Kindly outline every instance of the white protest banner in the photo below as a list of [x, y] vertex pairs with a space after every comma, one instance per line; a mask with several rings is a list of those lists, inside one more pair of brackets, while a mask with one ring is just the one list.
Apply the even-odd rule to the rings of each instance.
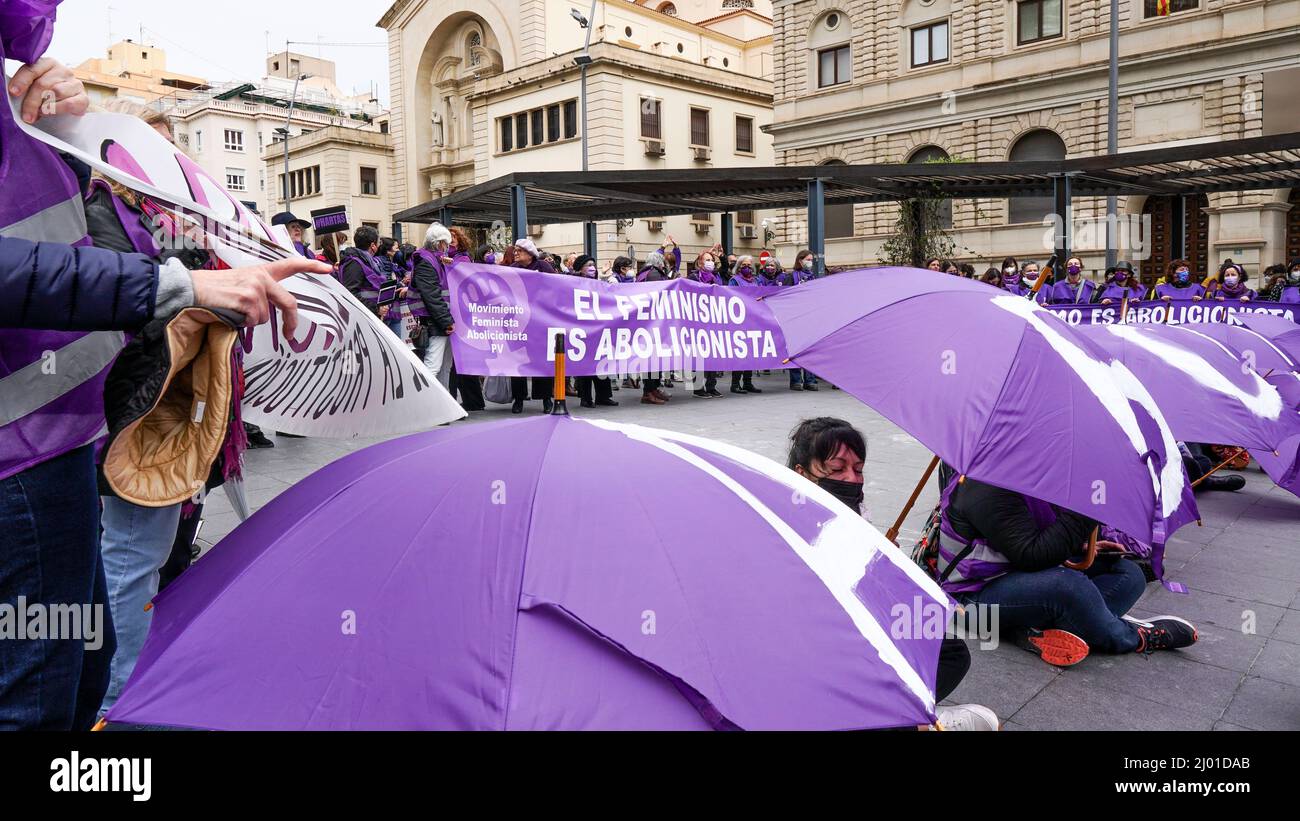
[[[415, 355], [333, 277], [300, 274], [282, 283], [298, 300], [299, 322], [295, 338], [284, 337], [278, 311], [272, 311], [272, 321], [242, 333], [246, 389], [242, 411], [246, 420], [279, 432], [335, 438], [387, 435], [423, 430], [465, 416], [465, 412], [434, 379]], [[15, 122], [29, 135], [88, 164], [92, 169], [173, 209], [170, 215], [200, 247], [209, 248], [225, 264], [235, 268], [294, 255], [286, 233], [271, 228], [189, 158], [143, 121], [121, 113], [91, 112], [81, 117], [62, 115], [43, 117], [35, 127], [23, 123], [11, 98]]]

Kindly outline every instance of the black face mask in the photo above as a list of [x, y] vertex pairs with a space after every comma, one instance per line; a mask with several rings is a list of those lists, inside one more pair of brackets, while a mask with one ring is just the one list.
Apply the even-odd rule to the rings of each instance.
[[864, 496], [864, 483], [852, 482], [827, 478], [816, 479], [816, 484], [855, 512], [860, 515]]

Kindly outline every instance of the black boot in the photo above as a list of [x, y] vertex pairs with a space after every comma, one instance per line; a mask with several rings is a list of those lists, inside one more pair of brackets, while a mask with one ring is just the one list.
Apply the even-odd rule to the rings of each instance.
[[744, 391], [747, 393], [754, 393], [756, 394], [764, 392], [762, 390], [756, 387], [751, 383], [744, 383]]
[[1206, 490], [1233, 491], [1242, 489], [1245, 485], [1245, 480], [1243, 476], [1235, 474], [1214, 474], [1204, 478], [1196, 488]]
[[521, 414], [523, 410], [524, 406], [524, 401], [517, 399], [513, 402], [511, 410], [512, 414]]

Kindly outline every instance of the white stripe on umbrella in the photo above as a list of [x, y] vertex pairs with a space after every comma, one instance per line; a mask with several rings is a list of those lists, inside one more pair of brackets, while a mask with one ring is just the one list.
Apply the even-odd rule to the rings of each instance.
[[1106, 325], [1106, 330], [1110, 333], [1140, 347], [1161, 358], [1168, 364], [1184, 372], [1202, 386], [1235, 399], [1259, 418], [1277, 420], [1283, 408], [1283, 403], [1278, 390], [1252, 371], [1245, 373], [1254, 380], [1255, 394], [1250, 393], [1240, 388], [1201, 357], [1184, 348], [1166, 343], [1135, 327], [1124, 325]]
[[[1019, 316], [1039, 333], [1075, 372], [1109, 414], [1115, 419], [1140, 457], [1144, 457], [1151, 449], [1144, 436], [1129, 401], [1135, 401], [1142, 405], [1158, 426], [1166, 454], [1178, 453], [1177, 443], [1156, 403], [1138, 379], [1120, 362], [1104, 363], [1097, 361], [1049, 324], [1045, 317], [1064, 324], [1056, 315], [1023, 298], [1008, 296], [993, 296], [990, 301], [996, 306]], [[1155, 494], [1160, 498], [1163, 518], [1169, 518], [1182, 502], [1184, 469], [1180, 459], [1168, 458], [1159, 474], [1148, 464]]]
[[[733, 492], [773, 528], [828, 589], [881, 659], [932, 715], [935, 708], [934, 698], [918, 673], [910, 665], [871, 613], [855, 594], [854, 589], [871, 557], [882, 551], [893, 560], [893, 549], [869, 523], [847, 511], [839, 513], [840, 503], [823, 490], [773, 461], [739, 448], [730, 448], [713, 441], [641, 426], [590, 419], [580, 419], [585, 423], [624, 435], [670, 454], [699, 469]], [[680, 444], [697, 446], [761, 471], [820, 503], [835, 514], [835, 519], [824, 526], [815, 544], [810, 544], [798, 535], [786, 522], [730, 476]], [[928, 579], [917, 583], [940, 602], [950, 604], [951, 600]], [[786, 473], [803, 483], [787, 481]], [[919, 577], [921, 570], [912, 565]]]

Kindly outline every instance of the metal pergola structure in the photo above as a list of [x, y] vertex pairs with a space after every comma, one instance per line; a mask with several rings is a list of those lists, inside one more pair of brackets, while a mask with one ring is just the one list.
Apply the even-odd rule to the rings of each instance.
[[[962, 199], [1052, 197], [1060, 229], [1055, 243], [1062, 260], [1070, 255], [1069, 212], [1072, 197], [1151, 195], [1176, 196], [1300, 186], [1300, 132], [1057, 161], [840, 165], [669, 169], [610, 171], [539, 171], [508, 174], [397, 213], [392, 219], [402, 222], [482, 225], [508, 221], [516, 237], [524, 235], [528, 224], [581, 223], [721, 212], [724, 249], [731, 251], [734, 211], [806, 207], [808, 215], [808, 245], [821, 267], [824, 250], [824, 210], [827, 205], [914, 200], [920, 198]], [[585, 231], [589, 245], [595, 232]]]

